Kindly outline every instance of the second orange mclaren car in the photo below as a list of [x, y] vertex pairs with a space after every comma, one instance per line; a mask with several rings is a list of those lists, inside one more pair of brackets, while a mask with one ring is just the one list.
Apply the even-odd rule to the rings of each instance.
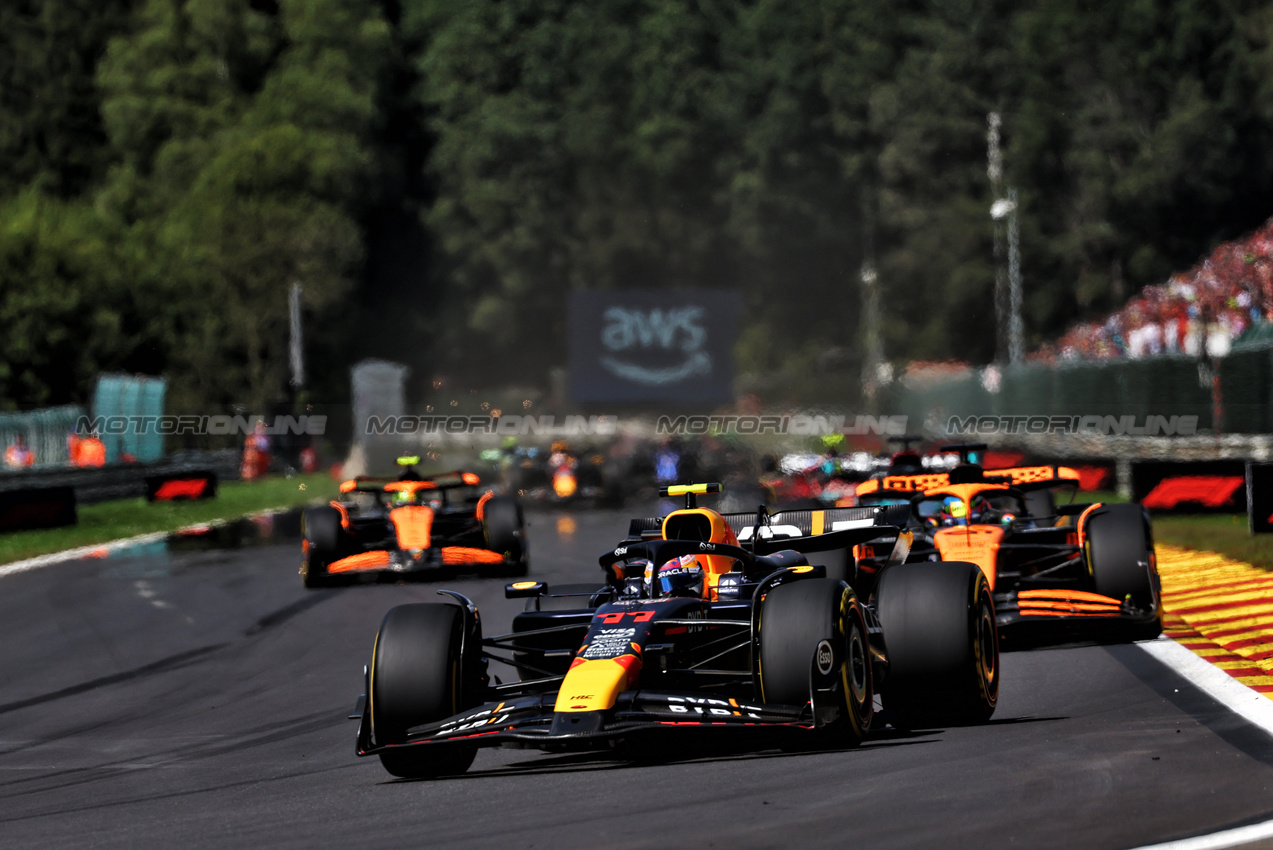
[[414, 471], [415, 457], [399, 458], [406, 471], [396, 480], [358, 478], [341, 483], [341, 497], [326, 506], [306, 510], [303, 517], [302, 564], [300, 571], [306, 587], [313, 588], [361, 580], [423, 578], [469, 569], [494, 575], [523, 576], [529, 569], [524, 517], [518, 499], [482, 489], [479, 475], [460, 471], [425, 477]]

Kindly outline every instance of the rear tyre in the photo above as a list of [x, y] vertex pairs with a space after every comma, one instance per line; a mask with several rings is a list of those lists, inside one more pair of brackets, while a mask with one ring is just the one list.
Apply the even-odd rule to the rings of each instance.
[[1150, 565], [1154, 564], [1153, 547], [1148, 520], [1141, 505], [1132, 503], [1106, 505], [1096, 510], [1085, 523], [1086, 554], [1095, 592], [1120, 601], [1130, 598], [1132, 604], [1143, 610], [1154, 610], [1154, 619], [1137, 632], [1137, 639], [1152, 639], [1162, 632], [1161, 611], [1154, 606], [1155, 595]]
[[483, 522], [485, 537], [488, 548], [505, 556], [507, 566], [502, 574], [510, 576], [525, 576], [528, 572], [528, 558], [525, 543], [525, 526], [520, 502], [513, 497], [492, 497], [484, 507]]
[[[475, 671], [467, 670], [461, 658], [463, 616], [458, 606], [427, 603], [396, 606], [388, 612], [376, 637], [371, 670], [369, 701], [373, 740], [379, 745], [404, 743], [411, 727], [448, 718], [476, 703], [470, 681]], [[391, 775], [407, 778], [429, 778], [465, 772], [474, 760], [477, 748], [471, 745], [441, 745], [382, 751], [379, 756], [383, 766]]]
[[920, 562], [890, 566], [881, 573], [877, 588], [877, 610], [887, 650], [889, 671], [881, 690], [883, 703], [899, 726], [914, 728], [935, 725], [967, 725], [987, 722], [996, 708], [999, 685], [999, 646], [993, 602], [984, 574], [978, 566], [964, 562]]
[[777, 587], [766, 595], [762, 603], [759, 633], [758, 676], [762, 702], [799, 706], [810, 700], [811, 676], [820, 675], [825, 683], [833, 682], [840, 699], [840, 718], [824, 730], [826, 742], [845, 747], [856, 747], [869, 731], [873, 716], [873, 684], [865, 621], [856, 596], [846, 584], [828, 579], [805, 579]]
[[336, 584], [335, 578], [327, 572], [327, 565], [341, 557], [339, 551], [342, 532], [340, 512], [331, 507], [318, 507], [305, 510], [302, 516], [303, 558], [301, 572], [304, 586], [311, 589]]

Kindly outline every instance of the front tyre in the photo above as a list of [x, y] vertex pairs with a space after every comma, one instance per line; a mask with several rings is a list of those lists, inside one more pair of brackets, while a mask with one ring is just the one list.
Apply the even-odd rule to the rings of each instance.
[[[373, 740], [379, 745], [405, 743], [409, 728], [453, 716], [466, 707], [465, 670], [461, 657], [463, 615], [457, 606], [432, 603], [399, 605], [388, 612], [376, 637], [370, 674], [369, 705]], [[391, 775], [407, 778], [431, 778], [465, 772], [474, 760], [476, 747], [469, 745], [441, 745], [387, 750], [378, 753], [383, 766]]]
[[507, 567], [503, 574], [511, 576], [525, 576], [528, 572], [528, 561], [524, 521], [520, 502], [515, 498], [505, 496], [491, 498], [483, 509], [483, 528], [488, 549], [503, 554]]
[[1148, 518], [1140, 505], [1131, 503], [1106, 505], [1095, 510], [1084, 526], [1088, 566], [1095, 592], [1122, 602], [1129, 600], [1134, 607], [1153, 614], [1144, 625], [1136, 626], [1135, 639], [1154, 639], [1162, 630], [1161, 612], [1154, 586], [1157, 576], [1154, 570], [1153, 546]]
[[865, 620], [854, 591], [842, 582], [828, 579], [805, 579], [782, 585], [767, 593], [761, 605], [757, 675], [762, 702], [798, 706], [810, 701], [811, 683], [821, 677], [824, 683], [830, 683], [838, 701], [839, 717], [823, 731], [832, 744], [855, 748], [868, 733], [872, 722], [874, 689]]
[[328, 573], [327, 566], [340, 557], [340, 545], [343, 533], [340, 513], [335, 508], [324, 506], [305, 510], [302, 516], [302, 551], [303, 557], [301, 572], [304, 586], [310, 589], [329, 586], [335, 583], [335, 577]]
[[987, 722], [996, 708], [999, 686], [999, 649], [995, 612], [987, 581], [979, 566], [965, 562], [921, 562], [889, 566], [881, 575], [877, 587], [877, 609], [889, 662], [888, 675], [881, 689], [883, 704], [902, 726], [967, 725]]

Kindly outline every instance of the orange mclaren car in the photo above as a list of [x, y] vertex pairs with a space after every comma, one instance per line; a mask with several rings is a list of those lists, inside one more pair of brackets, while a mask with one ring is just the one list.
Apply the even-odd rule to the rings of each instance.
[[[982, 444], [954, 444], [941, 449], [961, 453], [961, 464], [947, 472], [892, 475], [860, 483], [856, 491], [861, 505], [904, 505], [910, 514], [907, 526], [916, 534], [908, 559], [970, 562], [981, 568], [992, 590], [1001, 637], [1025, 639], [1085, 634], [1147, 640], [1161, 633], [1160, 587], [1149, 517], [1140, 504], [1074, 503], [1057, 506], [1053, 494], [1061, 487], [1078, 488], [1078, 472], [1062, 466], [1032, 466], [987, 471], [968, 459], [987, 447]], [[866, 584], [882, 562], [870, 544], [857, 547], [857, 568]]]
[[482, 489], [479, 475], [460, 471], [425, 477], [414, 471], [415, 457], [399, 458], [406, 471], [396, 480], [358, 478], [341, 483], [341, 497], [326, 506], [306, 510], [303, 516], [302, 563], [300, 572], [307, 587], [319, 587], [359, 580], [421, 578], [468, 569], [495, 575], [522, 576], [529, 570], [524, 518], [518, 499]]

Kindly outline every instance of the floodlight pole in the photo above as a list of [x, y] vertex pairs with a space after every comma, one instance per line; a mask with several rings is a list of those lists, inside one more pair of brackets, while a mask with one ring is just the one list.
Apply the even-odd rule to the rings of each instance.
[[291, 374], [290, 384], [294, 391], [298, 390], [303, 386], [305, 381], [303, 355], [301, 303], [302, 285], [298, 282], [293, 282], [290, 288], [289, 297], [290, 346], [289, 347]]
[[864, 359], [862, 369], [862, 387], [864, 400], [874, 414], [881, 377], [881, 367], [883, 363], [883, 343], [881, 331], [880, 295], [877, 283], [878, 275], [875, 265], [873, 238], [874, 213], [873, 196], [868, 195], [864, 225], [863, 248], [863, 258], [859, 273], [863, 304]]
[[1008, 215], [1008, 269], [1009, 285], [1008, 310], [1008, 352], [1010, 365], [1019, 365], [1024, 361], [1023, 342], [1022, 301], [1022, 287], [1019, 242], [1019, 209], [1015, 187], [1008, 190], [1008, 199], [1011, 205]]
[[997, 214], [1002, 208], [1001, 200], [1002, 160], [1000, 145], [1001, 118], [997, 112], [990, 112], [987, 117], [988, 125], [987, 143], [988, 149], [988, 175], [992, 188], [993, 252], [995, 272], [994, 299], [996, 322], [996, 333], [995, 360], [1002, 364], [1007, 358], [1007, 295], [1008, 283], [1003, 261], [1004, 249], [1004, 231], [1003, 214]]
[[[1006, 198], [1002, 196], [1002, 156], [1000, 144], [1001, 116], [992, 111], [988, 116], [988, 173], [991, 183], [993, 200], [990, 212], [994, 225], [993, 247], [995, 271], [994, 299], [996, 316], [996, 362], [1017, 365], [1023, 362], [1022, 292], [1019, 251], [1018, 203], [1015, 189], [1009, 187]], [[1007, 262], [1005, 266], [1005, 218], [1007, 229]]]

